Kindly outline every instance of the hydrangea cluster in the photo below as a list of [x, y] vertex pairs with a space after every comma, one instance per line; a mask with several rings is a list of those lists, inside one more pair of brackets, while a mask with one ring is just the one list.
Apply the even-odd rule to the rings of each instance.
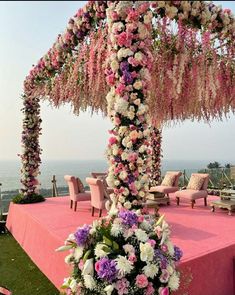
[[108, 108], [108, 114], [112, 121], [115, 127], [110, 131], [111, 135], [107, 151], [110, 166], [107, 181], [108, 185], [114, 188], [114, 196], [118, 201], [118, 205], [127, 209], [136, 208], [141, 205], [143, 199], [148, 194], [149, 182], [148, 175], [150, 171], [151, 161], [149, 143], [149, 134], [150, 136], [148, 109], [146, 102], [149, 92], [150, 70], [152, 62], [151, 43], [152, 19], [152, 13], [149, 8], [149, 3], [143, 2], [121, 1], [119, 2], [110, 2], [106, 11], [107, 16], [109, 39], [109, 65], [106, 70], [107, 77], [106, 80], [110, 87], [110, 91], [107, 96]]
[[170, 230], [162, 215], [157, 221], [155, 216], [148, 214], [142, 210], [136, 210], [134, 211], [123, 209], [117, 215], [109, 216], [94, 222], [91, 227], [85, 225], [77, 230], [76, 234], [71, 234], [66, 241], [64, 246], [60, 247], [57, 251], [69, 250], [70, 254], [64, 260], [73, 267], [72, 275], [64, 280], [63, 289], [66, 289], [67, 294], [74, 295], [96, 294], [119, 295], [130, 294], [157, 295], [166, 295], [178, 289], [179, 285], [179, 273], [176, 268], [178, 262], [182, 256], [182, 252], [178, 247], [174, 246], [170, 240]]

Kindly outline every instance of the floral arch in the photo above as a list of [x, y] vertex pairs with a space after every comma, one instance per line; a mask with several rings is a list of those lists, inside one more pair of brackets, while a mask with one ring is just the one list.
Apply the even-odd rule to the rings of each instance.
[[84, 8], [79, 10], [69, 21], [65, 32], [57, 37], [56, 42], [31, 70], [24, 83], [24, 115], [22, 139], [23, 151], [22, 156], [22, 198], [30, 201], [35, 194], [36, 182], [39, 171], [41, 149], [39, 144], [40, 126], [40, 99], [47, 99], [56, 107], [68, 102], [72, 105], [75, 115], [89, 107], [94, 111], [100, 110], [112, 120], [114, 126], [110, 133], [108, 148], [109, 171], [108, 184], [114, 188], [114, 196], [121, 206], [137, 208], [148, 192], [149, 175], [151, 171], [151, 145], [149, 139], [151, 131], [150, 126], [158, 126], [172, 120], [192, 119], [209, 121], [214, 118], [220, 118], [235, 109], [235, 88], [234, 83], [235, 69], [234, 56], [235, 20], [230, 10], [202, 1], [89, 1]]

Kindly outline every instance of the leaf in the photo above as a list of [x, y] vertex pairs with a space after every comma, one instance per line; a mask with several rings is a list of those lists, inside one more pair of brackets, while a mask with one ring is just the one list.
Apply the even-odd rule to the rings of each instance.
[[163, 215], [157, 220], [156, 225], [156, 226], [161, 225], [162, 222], [165, 216], [166, 215]]
[[69, 250], [69, 249], [73, 248], [73, 245], [71, 244], [69, 245], [65, 245], [60, 247], [55, 250], [56, 252], [60, 252]]
[[105, 236], [103, 236], [103, 243], [109, 246], [112, 246], [112, 241]]
[[88, 258], [91, 253], [91, 250], [90, 250], [86, 251], [86, 252], [83, 257], [83, 258], [84, 264], [85, 262]]
[[119, 250], [119, 246], [114, 240], [113, 242], [113, 246], [114, 250]]

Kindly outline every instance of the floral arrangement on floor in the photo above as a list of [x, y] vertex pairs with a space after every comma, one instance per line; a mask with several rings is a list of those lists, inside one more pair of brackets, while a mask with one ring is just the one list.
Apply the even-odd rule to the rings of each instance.
[[93, 226], [85, 225], [77, 229], [75, 233], [70, 235], [63, 246], [56, 250], [59, 251], [69, 250], [70, 254], [64, 260], [73, 267], [73, 272], [71, 276], [65, 279], [62, 288], [66, 290], [66, 294], [75, 295], [101, 294], [108, 295], [114, 294], [121, 295], [127, 294], [152, 295], [156, 294], [167, 295], [179, 288], [179, 273], [176, 268], [178, 262], [182, 256], [182, 251], [177, 247], [173, 245], [169, 238], [170, 232], [169, 226], [165, 221], [163, 216], [156, 221], [156, 217], [147, 213], [144, 209], [135, 211], [123, 209], [118, 213], [93, 222]]

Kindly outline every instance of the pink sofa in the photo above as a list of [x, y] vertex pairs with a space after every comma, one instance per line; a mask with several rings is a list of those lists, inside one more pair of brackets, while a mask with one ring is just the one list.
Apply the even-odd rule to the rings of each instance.
[[87, 191], [83, 192], [81, 192], [79, 191], [78, 180], [75, 176], [65, 175], [64, 178], [65, 179], [67, 183], [69, 188], [70, 206], [71, 210], [73, 207], [73, 203], [75, 203], [74, 206], [74, 211], [76, 211], [77, 207], [77, 202], [80, 201], [87, 201], [91, 200], [91, 193]]
[[102, 214], [102, 210], [105, 209], [105, 203], [110, 199], [107, 197], [107, 193], [105, 191], [104, 186], [102, 180], [95, 178], [86, 178], [86, 181], [90, 188], [91, 194], [91, 200], [92, 212], [92, 216], [94, 216], [94, 208], [99, 209], [99, 216], [100, 218]]
[[191, 202], [191, 207], [194, 208], [194, 204], [196, 203], [196, 199], [203, 198], [204, 198], [204, 205], [207, 206], [207, 199], [208, 193], [207, 195], [207, 190], [209, 179], [209, 174], [195, 173], [193, 173], [192, 176], [195, 175], [204, 178], [204, 181], [200, 190], [189, 189], [178, 191], [175, 193], [177, 204], [179, 206], [180, 198], [185, 198], [190, 200]]
[[165, 186], [161, 184], [161, 185], [153, 187], [151, 187], [149, 191], [150, 193], [159, 192], [166, 194], [169, 198], [169, 193], [173, 193], [179, 190], [179, 185], [178, 187], [179, 181], [179, 179], [182, 174], [180, 171], [170, 171], [165, 174], [169, 174], [175, 177], [175, 178], [174, 182], [172, 186]]

